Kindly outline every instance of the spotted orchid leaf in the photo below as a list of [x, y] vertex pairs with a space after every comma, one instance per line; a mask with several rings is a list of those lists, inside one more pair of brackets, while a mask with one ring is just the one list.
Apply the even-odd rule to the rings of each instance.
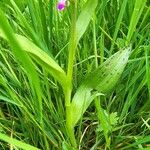
[[[124, 50], [121, 50], [116, 53], [109, 58], [94, 71], [93, 71], [87, 75], [85, 79], [81, 84], [74, 96], [71, 105], [70, 116], [71, 120], [70, 122], [70, 126], [74, 127], [83, 114], [89, 106], [90, 104], [93, 100], [96, 97], [103, 94], [106, 94], [111, 91], [118, 81], [128, 61], [128, 60], [130, 53], [131, 48], [129, 47]], [[94, 95], [93, 92], [95, 90], [99, 92], [94, 92]]]

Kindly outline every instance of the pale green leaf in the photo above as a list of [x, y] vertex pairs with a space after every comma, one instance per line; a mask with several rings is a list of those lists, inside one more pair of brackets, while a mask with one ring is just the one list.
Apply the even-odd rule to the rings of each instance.
[[25, 37], [20, 35], [16, 35], [17, 40], [22, 47], [23, 50], [30, 54], [35, 61], [44, 68], [46, 68], [49, 73], [63, 85], [65, 85], [66, 77], [66, 75], [62, 68], [45, 52], [42, 50], [31, 41]]
[[86, 78], [84, 82], [87, 86], [97, 90], [100, 92], [105, 93], [103, 94], [107, 93], [115, 86], [119, 79], [128, 61], [128, 56], [129, 58], [131, 48], [129, 47], [124, 50], [121, 50], [116, 53], [113, 55], [102, 64], [94, 71], [89, 74]]
[[110, 120], [110, 124], [113, 126], [117, 125], [119, 117], [117, 117], [117, 112], [114, 112], [110, 114], [109, 118]]
[[[28, 53], [29, 54], [30, 54], [33, 59], [40, 65], [44, 68], [56, 79], [64, 86], [65, 86], [66, 82], [65, 84], [66, 79], [66, 75], [62, 68], [45, 52], [42, 50], [31, 41], [25, 37], [21, 35], [15, 34], [17, 41], [20, 45], [22, 49]], [[2, 29], [0, 29], [0, 36], [6, 39], [7, 39], [7, 38], [4, 33]]]
[[94, 97], [92, 93], [94, 91], [92, 90], [97, 90], [100, 92], [99, 95], [102, 95], [102, 93], [106, 94], [111, 90], [112, 90], [114, 86], [115, 86], [119, 79], [128, 61], [129, 53], [130, 55], [130, 50], [131, 48], [130, 47], [123, 50], [119, 51], [109, 58], [94, 71], [87, 75], [87, 76], [81, 85], [78, 89], [73, 98], [70, 108], [70, 126], [72, 126], [74, 127], [75, 125], [81, 117], [88, 107], [92, 101], [97, 95], [98, 97], [97, 92]]
[[92, 17], [92, 14], [93, 16], [95, 10], [98, 3], [98, 0], [88, 0], [82, 10], [81, 13], [78, 18], [76, 23], [77, 37], [77, 42], [78, 42], [86, 30]]

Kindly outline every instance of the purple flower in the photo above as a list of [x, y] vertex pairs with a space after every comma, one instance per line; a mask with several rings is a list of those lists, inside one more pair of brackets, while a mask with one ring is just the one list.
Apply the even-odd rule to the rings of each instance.
[[58, 4], [57, 5], [57, 9], [61, 11], [62, 9], [63, 11], [66, 5], [66, 0], [59, 0]]

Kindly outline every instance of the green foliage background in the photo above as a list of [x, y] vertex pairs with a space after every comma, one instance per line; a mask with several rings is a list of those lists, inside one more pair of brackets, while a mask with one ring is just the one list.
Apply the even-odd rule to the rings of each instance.
[[[66, 150], [77, 149], [86, 150], [109, 149], [113, 150], [122, 149], [130, 150], [137, 149], [149, 149], [150, 145], [149, 127], [150, 113], [149, 107], [150, 103], [150, 4], [149, 0], [81, 0], [77, 0], [77, 9], [74, 7], [76, 3], [74, 0], [70, 0], [70, 4], [62, 11], [58, 11], [56, 7], [58, 1], [54, 0], [0, 0], [0, 149], [35, 149], [50, 150], [61, 149]], [[68, 114], [66, 112], [68, 105], [67, 97], [68, 93], [70, 94]], [[68, 64], [72, 64], [71, 68], [72, 72], [70, 70]], [[69, 76], [67, 72], [71, 72]]]

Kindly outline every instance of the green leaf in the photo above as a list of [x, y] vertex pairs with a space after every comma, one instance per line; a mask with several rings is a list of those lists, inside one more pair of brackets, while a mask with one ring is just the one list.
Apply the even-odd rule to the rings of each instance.
[[[131, 48], [130, 47], [123, 50], [121, 50], [116, 53], [109, 58], [94, 71], [87, 75], [87, 76], [81, 85], [78, 89], [73, 98], [70, 108], [70, 126], [74, 127], [75, 125], [81, 117], [88, 107], [94, 98], [100, 95], [102, 95], [102, 93], [106, 94], [111, 91], [118, 81], [127, 63]], [[93, 90], [97, 90], [101, 93], [95, 92], [93, 93], [95, 94], [92, 94]]]
[[97, 131], [101, 131], [100, 132], [104, 130], [105, 130], [104, 133], [105, 131], [108, 135], [108, 132], [111, 132], [114, 127], [118, 124], [118, 121], [119, 117], [117, 117], [117, 112], [112, 112], [110, 115], [106, 110], [102, 109], [103, 113], [102, 111], [103, 115], [103, 119], [104, 117], [103, 123], [105, 124], [103, 127], [102, 123], [102, 119], [101, 122], [101, 124], [99, 126]]
[[113, 112], [109, 115], [110, 123], [112, 126], [116, 126], [118, 122], [119, 117], [117, 117], [117, 112]]
[[20, 104], [15, 102], [15, 101], [8, 98], [0, 95], [0, 101], [4, 101], [18, 106], [22, 106]]
[[64, 141], [63, 140], [62, 146], [62, 150], [76, 150], [74, 148], [69, 145]]
[[98, 0], [88, 0], [82, 10], [81, 13], [78, 18], [76, 23], [77, 37], [77, 42], [78, 42], [86, 30], [88, 26], [94, 12], [98, 3]]
[[78, 89], [76, 93], [73, 98], [70, 108], [70, 115], [69, 113], [70, 117], [69, 115], [70, 121], [70, 126], [75, 126], [75, 125], [82, 115], [86, 110], [95, 97], [102, 95], [103, 95], [103, 94], [96, 92], [95, 91], [92, 95], [92, 88], [88, 87], [84, 85], [81, 85]]
[[[134, 147], [139, 145], [140, 144], [145, 144], [149, 142], [150, 142], [150, 136], [146, 136], [142, 137], [141, 135], [141, 138], [137, 139], [136, 142], [132, 143], [133, 144], [128, 144], [128, 145], [122, 148], [122, 150], [125, 150], [131, 148], [129, 147]], [[148, 149], [149, 149], [149, 148], [148, 147]]]
[[[17, 41], [23, 50], [27, 52], [27, 53], [31, 55], [32, 58], [40, 65], [44, 68], [57, 80], [61, 83], [63, 87], [66, 85], [66, 75], [63, 69], [49, 56], [46, 52], [42, 50], [31, 41], [25, 37], [21, 35], [15, 34], [15, 39], [16, 37]], [[8, 39], [7, 38], [4, 33], [2, 29], [0, 29], [0, 36], [4, 38], [4, 39]]]
[[8, 136], [4, 134], [0, 133], [0, 140], [4, 141], [8, 143], [18, 147], [19, 148], [26, 150], [39, 150], [39, 149], [30, 145], [20, 141], [13, 138], [11, 138]]
[[23, 50], [30, 54], [33, 59], [40, 65], [44, 68], [56, 79], [64, 86], [65, 86], [66, 82], [65, 83], [66, 79], [66, 75], [62, 68], [45, 52], [42, 50], [31, 41], [26, 38], [26, 37], [19, 35], [16, 34], [16, 36], [17, 40], [22, 47]]
[[28, 74], [28, 77], [32, 92], [36, 95], [37, 96], [35, 96], [37, 100], [35, 104], [35, 108], [37, 112], [37, 118], [40, 118], [40, 122], [42, 118], [42, 92], [40, 86], [40, 82], [39, 77], [32, 62], [32, 61], [26, 53], [22, 50], [22, 46], [18, 43], [11, 27], [3, 12], [0, 9], [0, 31], [2, 31], [2, 35], [6, 34], [5, 35], [12, 49], [12, 51], [15, 57], [18, 61], [24, 68]]
[[137, 0], [135, 1], [134, 12], [133, 10], [132, 16], [128, 30], [127, 39], [126, 37], [128, 44], [130, 42], [134, 33], [136, 29], [137, 24], [139, 20], [143, 10], [145, 6], [145, 4], [147, 0]]
[[97, 90], [100, 92], [104, 93], [104, 94], [109, 92], [115, 86], [119, 79], [128, 61], [128, 56], [129, 58], [131, 48], [129, 47], [124, 50], [121, 50], [116, 53], [113, 55], [108, 59], [94, 71], [89, 74], [86, 78], [83, 84], [86, 84], [87, 86]]
[[[23, 10], [24, 9], [27, 2], [25, 1], [27, 0], [20, 0], [22, 1], [18, 0], [14, 0], [14, 1], [21, 10]], [[10, 5], [11, 7], [11, 3], [10, 0], [1, 0], [3, 4], [4, 3], [6, 5]]]

